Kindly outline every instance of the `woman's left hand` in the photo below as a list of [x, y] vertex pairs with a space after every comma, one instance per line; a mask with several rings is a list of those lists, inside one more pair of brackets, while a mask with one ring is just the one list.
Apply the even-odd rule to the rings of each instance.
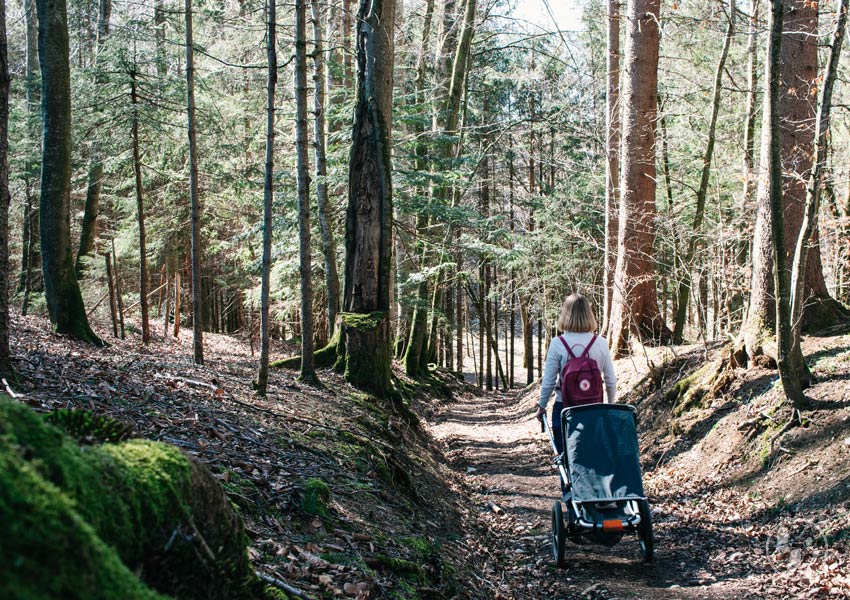
[[538, 405], [537, 410], [535, 414], [535, 418], [542, 423], [542, 417], [545, 412], [544, 408]]

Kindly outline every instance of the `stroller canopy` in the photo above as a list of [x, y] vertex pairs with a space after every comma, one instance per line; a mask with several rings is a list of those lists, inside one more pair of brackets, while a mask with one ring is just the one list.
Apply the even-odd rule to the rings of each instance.
[[642, 482], [634, 410], [631, 406], [598, 403], [563, 409], [562, 414], [563, 434], [565, 438], [565, 451], [574, 500], [581, 501], [612, 500], [627, 498], [644, 498]]

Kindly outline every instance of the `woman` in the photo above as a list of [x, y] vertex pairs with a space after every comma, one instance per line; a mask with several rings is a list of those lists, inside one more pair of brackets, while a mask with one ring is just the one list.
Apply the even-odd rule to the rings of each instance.
[[554, 390], [556, 397], [552, 412], [550, 425], [559, 454], [563, 452], [563, 442], [560, 417], [563, 406], [560, 390], [556, 386], [559, 375], [570, 358], [566, 347], [568, 344], [574, 356], [581, 356], [587, 349], [588, 344], [591, 344], [588, 354], [596, 363], [603, 377], [608, 403], [614, 403], [616, 399], [616, 377], [607, 342], [603, 337], [595, 335], [597, 325], [590, 302], [582, 294], [574, 293], [567, 297], [563, 303], [558, 321], [558, 328], [562, 333], [563, 342], [556, 337], [550, 341], [543, 375], [539, 400], [535, 416], [540, 422]]

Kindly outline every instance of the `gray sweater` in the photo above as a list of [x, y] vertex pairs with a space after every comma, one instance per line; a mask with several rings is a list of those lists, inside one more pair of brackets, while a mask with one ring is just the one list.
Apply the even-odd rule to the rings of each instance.
[[[539, 405], [546, 409], [550, 398], [554, 390], [556, 397], [556, 401], [560, 401], [560, 391], [555, 389], [560, 372], [569, 360], [569, 356], [565, 347], [558, 339], [554, 338], [550, 341], [542, 379]], [[589, 357], [595, 360], [602, 374], [608, 403], [614, 403], [616, 399], [616, 377], [607, 342], [602, 336], [597, 336], [589, 352]], [[568, 332], [562, 335], [576, 357], [584, 353], [586, 346], [593, 337], [593, 333], [581, 333]]]

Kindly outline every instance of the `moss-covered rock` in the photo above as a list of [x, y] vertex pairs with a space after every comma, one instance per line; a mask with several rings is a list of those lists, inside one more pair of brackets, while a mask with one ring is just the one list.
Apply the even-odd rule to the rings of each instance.
[[0, 436], [0, 560], [0, 597], [9, 600], [46, 600], [60, 598], [70, 600], [111, 600], [117, 598], [129, 600], [155, 600], [164, 598], [151, 590], [124, 564], [114, 548], [106, 544], [76, 509], [76, 503], [58, 488], [50, 483], [29, 463], [23, 459], [5, 436]]
[[[2, 598], [156, 598], [151, 588], [178, 598], [233, 599], [263, 597], [263, 588], [248, 562], [243, 525], [220, 487], [206, 468], [173, 446], [142, 440], [83, 447], [24, 406], [0, 396], [0, 458], [4, 461], [0, 486], [0, 581], [11, 581], [9, 594], [0, 593]], [[106, 584], [120, 585], [119, 592], [103, 593]], [[54, 590], [74, 590], [63, 595]]]

